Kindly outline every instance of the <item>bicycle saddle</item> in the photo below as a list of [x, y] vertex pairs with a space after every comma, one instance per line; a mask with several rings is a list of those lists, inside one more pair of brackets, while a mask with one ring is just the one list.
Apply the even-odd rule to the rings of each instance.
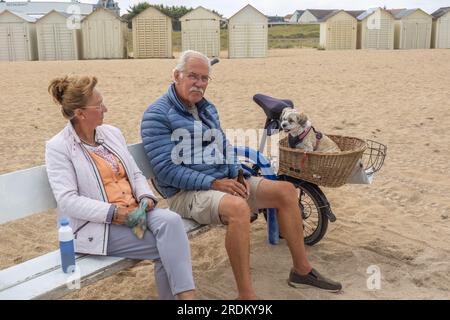
[[257, 94], [253, 96], [253, 100], [263, 109], [267, 117], [267, 118], [271, 119], [278, 120], [284, 108], [293, 108], [294, 104], [291, 100], [283, 99], [279, 99], [265, 95], [261, 94]]

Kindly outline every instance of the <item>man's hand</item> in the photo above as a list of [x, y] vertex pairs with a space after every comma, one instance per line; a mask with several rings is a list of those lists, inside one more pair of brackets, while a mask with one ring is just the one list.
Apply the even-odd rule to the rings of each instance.
[[239, 196], [245, 199], [248, 199], [248, 195], [247, 191], [249, 188], [248, 182], [246, 180], [247, 187], [246, 191], [246, 187], [241, 184], [234, 179], [231, 179], [226, 178], [222, 179], [215, 179], [211, 185], [211, 189], [224, 192], [235, 196]]

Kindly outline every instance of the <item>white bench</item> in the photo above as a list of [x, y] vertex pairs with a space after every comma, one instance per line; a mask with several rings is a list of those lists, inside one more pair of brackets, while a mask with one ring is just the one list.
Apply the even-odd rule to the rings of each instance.
[[[63, 296], [71, 291], [70, 280], [75, 276], [62, 273], [59, 249], [54, 251], [0, 271], [0, 300], [5, 299], [55, 299]], [[0, 175], [0, 224], [51, 209], [56, 208], [56, 203], [48, 181], [45, 165], [28, 169]], [[136, 264], [140, 260], [136, 260], [114, 257], [87, 255], [76, 255], [76, 263], [80, 271], [80, 286], [89, 284]], [[128, 147], [136, 162], [148, 180], [153, 176], [141, 142]], [[183, 219], [186, 231], [190, 237], [206, 231], [208, 227], [198, 224], [191, 220]], [[55, 233], [56, 231], [56, 216], [55, 219]]]

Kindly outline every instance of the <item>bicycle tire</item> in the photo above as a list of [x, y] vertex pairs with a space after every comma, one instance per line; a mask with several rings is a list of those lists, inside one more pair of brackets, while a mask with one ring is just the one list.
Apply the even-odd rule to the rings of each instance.
[[[310, 234], [305, 236], [305, 231], [304, 233], [304, 243], [309, 246], [311, 246], [319, 242], [323, 238], [326, 233], [328, 226], [329, 221], [328, 216], [329, 205], [327, 200], [325, 196], [321, 192], [317, 190], [319, 187], [311, 183], [301, 180], [286, 176], [280, 176], [279, 180], [287, 181], [293, 183], [296, 188], [300, 189], [300, 194], [301, 196], [301, 191], [305, 192], [308, 196], [314, 202], [314, 206], [317, 211], [317, 222], [314, 229]], [[305, 204], [301, 204], [299, 199], [299, 205], [301, 209], [304, 227], [304, 231], [305, 229], [305, 224], [311, 216], [311, 213], [307, 212], [304, 208], [306, 207]], [[264, 209], [264, 216], [267, 221], [267, 213]], [[307, 204], [307, 207], [311, 208], [311, 204]]]

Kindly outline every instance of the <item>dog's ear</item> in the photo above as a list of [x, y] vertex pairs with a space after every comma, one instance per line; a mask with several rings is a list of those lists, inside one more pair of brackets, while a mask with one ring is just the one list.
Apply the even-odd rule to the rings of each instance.
[[307, 123], [308, 119], [308, 118], [304, 113], [300, 113], [297, 117], [297, 118], [299, 125], [303, 126]]
[[285, 115], [291, 110], [293, 109], [290, 108], [284, 108], [282, 111], [280, 118], [280, 119], [284, 119]]

